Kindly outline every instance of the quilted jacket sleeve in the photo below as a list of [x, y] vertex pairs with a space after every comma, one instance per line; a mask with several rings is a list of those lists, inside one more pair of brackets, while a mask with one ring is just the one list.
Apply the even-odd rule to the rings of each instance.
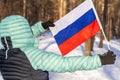
[[42, 26], [41, 22], [38, 22], [32, 26], [31, 27], [33, 34], [35, 37], [39, 36], [41, 34], [46, 31]]
[[48, 52], [35, 48], [29, 48], [27, 47], [22, 49], [25, 53], [30, 61], [35, 70], [40, 69], [45, 71], [60, 72], [73, 72], [77, 70], [89, 70], [98, 68], [102, 66], [100, 60], [99, 56], [98, 55], [92, 56], [78, 56], [64, 57], [60, 55], [50, 52]]

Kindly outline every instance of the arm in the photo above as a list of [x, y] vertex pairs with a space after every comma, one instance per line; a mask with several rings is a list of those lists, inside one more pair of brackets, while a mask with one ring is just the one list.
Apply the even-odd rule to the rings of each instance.
[[77, 70], [90, 70], [98, 68], [102, 66], [103, 65], [114, 64], [116, 59], [116, 55], [111, 51], [109, 51], [106, 53], [103, 54], [105, 55], [101, 55], [87, 56], [78, 56], [64, 57], [60, 55], [49, 52], [42, 51], [44, 52], [41, 52], [46, 54], [41, 54], [40, 61], [41, 62], [37, 64], [37, 68], [40, 69], [47, 71], [60, 72], [73, 72]]
[[51, 52], [42, 51], [42, 50], [35, 48], [26, 47], [26, 48], [21, 49], [26, 53], [26, 54], [32, 65], [36, 70], [39, 69], [46, 71], [59, 72], [73, 72], [77, 70], [89, 70], [98, 68], [102, 66], [100, 59], [100, 57], [98, 55], [94, 56], [80, 56], [64, 57], [60, 55], [56, 54], [55, 54]]
[[42, 55], [40, 59], [40, 63], [38, 65], [37, 63], [37, 68], [40, 69], [47, 71], [60, 72], [73, 72], [77, 70], [89, 70], [98, 68], [102, 66], [100, 59], [98, 55], [94, 56], [79, 56], [65, 57], [55, 54], [47, 52], [46, 54], [40, 54]]
[[33, 34], [33, 35], [37, 37], [38, 36], [47, 30], [43, 28], [42, 23], [43, 22], [38, 22], [32, 26], [31, 27]]
[[55, 26], [52, 20], [49, 20], [45, 22], [38, 22], [34, 25], [31, 27], [34, 35], [35, 36], [37, 37], [38, 36], [47, 30], [48, 30], [49, 27], [54, 27]]

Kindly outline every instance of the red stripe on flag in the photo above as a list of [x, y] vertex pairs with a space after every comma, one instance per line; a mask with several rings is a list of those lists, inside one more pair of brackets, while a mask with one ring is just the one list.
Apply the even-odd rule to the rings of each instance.
[[97, 33], [100, 29], [99, 25], [96, 19], [94, 22], [93, 22], [89, 25], [82, 29], [81, 31], [74, 35], [70, 38], [64, 42], [60, 45], [59, 44], [59, 48], [63, 56], [64, 56], [69, 52], [78, 46], [82, 43], [90, 38]]

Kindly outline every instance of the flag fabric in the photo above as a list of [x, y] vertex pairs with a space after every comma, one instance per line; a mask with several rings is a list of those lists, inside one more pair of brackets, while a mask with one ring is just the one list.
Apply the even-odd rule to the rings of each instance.
[[62, 55], [64, 56], [74, 49], [82, 43], [84, 42], [96, 34], [100, 29], [101, 25], [96, 12], [94, 6], [92, 2], [92, 0], [87, 0], [85, 1], [74, 9], [67, 14], [59, 20], [55, 22], [55, 27], [53, 28], [51, 27], [50, 29], [57, 43]]

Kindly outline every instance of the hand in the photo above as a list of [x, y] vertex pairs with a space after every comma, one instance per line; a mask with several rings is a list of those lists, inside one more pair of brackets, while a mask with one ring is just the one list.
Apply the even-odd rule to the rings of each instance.
[[53, 22], [53, 20], [49, 20], [47, 21], [42, 23], [42, 25], [44, 29], [48, 29], [50, 27], [54, 27], [55, 25]]
[[102, 65], [110, 64], [114, 64], [116, 57], [116, 56], [112, 51], [108, 50], [108, 52], [102, 55], [100, 55], [100, 58]]

